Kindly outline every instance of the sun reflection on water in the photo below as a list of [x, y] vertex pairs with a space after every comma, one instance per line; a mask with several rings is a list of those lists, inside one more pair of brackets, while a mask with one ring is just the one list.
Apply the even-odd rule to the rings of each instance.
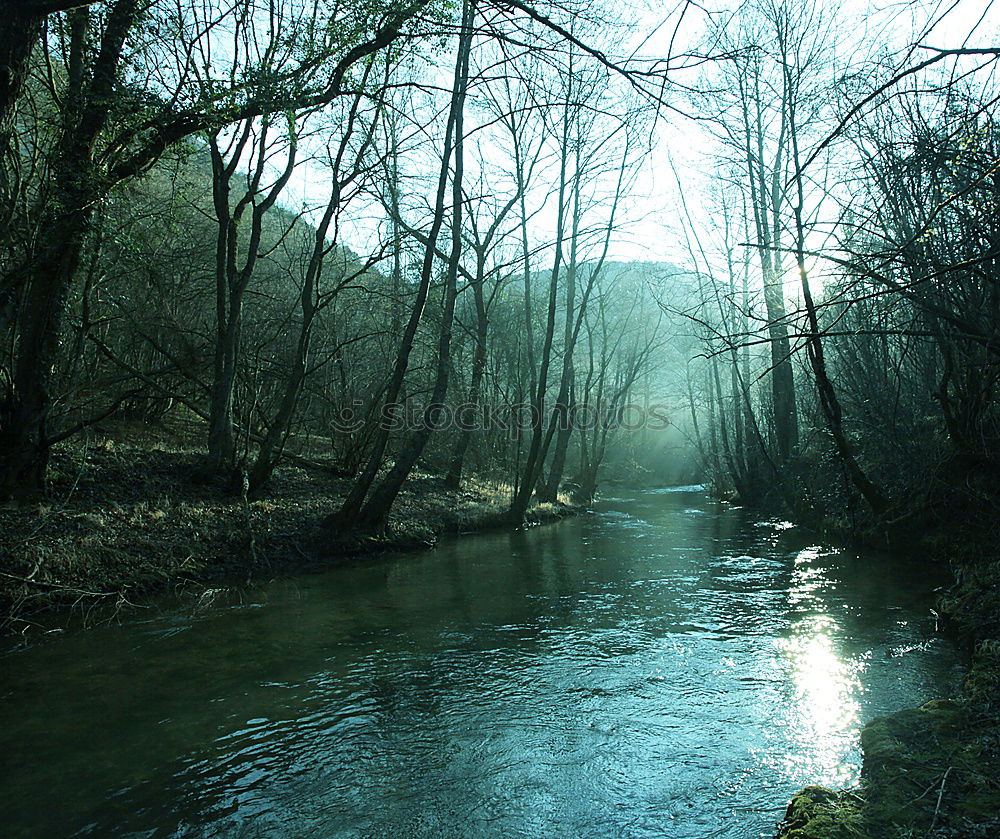
[[831, 585], [821, 567], [809, 564], [818, 556], [818, 550], [809, 548], [797, 555], [789, 593], [789, 602], [795, 613], [788, 636], [777, 641], [781, 657], [790, 673], [790, 682], [795, 695], [787, 721], [795, 747], [786, 757], [786, 769], [792, 776], [813, 778], [831, 786], [844, 786], [855, 782], [857, 773], [855, 735], [860, 714], [861, 672], [865, 661], [845, 659], [838, 648], [839, 624], [828, 612], [827, 605], [820, 593]]

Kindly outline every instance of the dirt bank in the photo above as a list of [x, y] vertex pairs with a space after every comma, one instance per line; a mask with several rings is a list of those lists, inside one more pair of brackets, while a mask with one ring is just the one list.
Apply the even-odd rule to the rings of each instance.
[[[73, 621], [105, 620], [154, 593], [175, 589], [194, 593], [221, 580], [242, 584], [307, 565], [345, 561], [367, 553], [428, 547], [441, 535], [505, 526], [507, 487], [471, 478], [460, 491], [448, 490], [436, 476], [415, 472], [395, 505], [389, 536], [364, 539], [351, 535], [317, 538], [319, 520], [335, 509], [349, 482], [326, 469], [284, 464], [277, 471], [265, 498], [253, 501], [204, 477], [203, 456], [193, 447], [187, 450], [169, 435], [115, 429], [88, 442], [55, 451], [49, 473], [49, 492], [45, 501], [29, 506], [0, 508], [0, 629], [30, 637]], [[564, 501], [530, 509], [529, 522], [551, 521], [579, 511]]]

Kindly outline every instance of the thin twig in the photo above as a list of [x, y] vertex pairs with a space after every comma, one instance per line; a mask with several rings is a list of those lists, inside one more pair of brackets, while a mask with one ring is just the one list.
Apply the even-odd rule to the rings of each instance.
[[942, 778], [932, 821], [929, 830], [933, 831], [937, 821], [942, 801], [943, 794], [947, 778], [953, 767], [949, 765]]

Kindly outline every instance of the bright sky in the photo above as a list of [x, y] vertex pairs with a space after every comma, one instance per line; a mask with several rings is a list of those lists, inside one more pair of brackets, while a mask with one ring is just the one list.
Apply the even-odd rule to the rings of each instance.
[[[719, 147], [698, 121], [669, 111], [665, 112], [655, 127], [655, 147], [637, 175], [621, 209], [619, 229], [612, 242], [610, 257], [617, 260], [662, 261], [689, 264], [680, 226], [682, 218], [675, 167], [686, 192], [688, 207], [695, 225], [708, 232], [712, 227], [711, 179], [716, 175]], [[998, 41], [998, 11], [991, 0], [937, 0], [933, 2], [868, 2], [853, 0], [849, 2], [823, 4], [824, 11], [838, 16], [843, 35], [837, 46], [838, 60], [846, 67], [866, 58], [874, 49], [897, 55], [910, 44], [911, 32], [925, 32], [919, 43], [940, 48], [992, 45]], [[672, 36], [676, 52], [694, 47], [704, 29], [707, 13], [692, 5], [685, 14], [683, 23], [674, 37], [674, 23], [663, 25], [663, 5], [650, 0], [640, 5], [634, 38], [644, 56], [665, 56]], [[352, 211], [352, 221], [344, 230], [345, 241], [361, 253], [373, 247], [378, 235], [380, 210], [359, 204]], [[285, 203], [291, 206], [317, 205], [324, 200], [328, 190], [320, 167], [304, 167], [290, 186]], [[540, 242], [554, 226], [554, 201], [550, 200], [533, 224]], [[732, 4], [716, 3], [707, 6], [711, 15], [723, 19], [734, 13]], [[699, 117], [698, 107], [681, 95], [675, 99], [678, 109]], [[696, 73], [677, 77], [683, 82], [695, 82]], [[443, 70], [439, 83], [447, 84], [447, 73]], [[614, 184], [610, 181], [602, 190], [610, 193]], [[469, 166], [474, 177], [474, 161]]]

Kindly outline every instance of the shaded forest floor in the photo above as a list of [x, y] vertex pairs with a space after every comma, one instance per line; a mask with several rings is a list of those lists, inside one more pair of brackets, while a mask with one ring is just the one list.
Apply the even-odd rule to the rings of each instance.
[[920, 534], [920, 549], [951, 564], [957, 582], [939, 600], [938, 609], [944, 626], [971, 655], [971, 665], [957, 698], [932, 699], [918, 708], [907, 709], [873, 720], [861, 733], [863, 760], [861, 784], [857, 790], [834, 791], [819, 787], [806, 787], [790, 804], [779, 836], [789, 839], [989, 839], [1000, 836], [1000, 564], [999, 517], [991, 509], [943, 505], [927, 518]]
[[[373, 538], [320, 536], [319, 521], [335, 509], [349, 487], [349, 480], [323, 469], [281, 463], [262, 499], [250, 500], [205, 476], [204, 457], [194, 442], [175, 431], [143, 425], [111, 425], [85, 442], [61, 447], [52, 454], [46, 499], [33, 505], [0, 507], [0, 631], [30, 635], [70, 621], [106, 620], [151, 595], [170, 590], [200, 591], [206, 584], [223, 580], [242, 585], [303, 566], [342, 561], [370, 553], [428, 547], [442, 534], [481, 530], [504, 525], [507, 498], [506, 487], [472, 478], [458, 491], [447, 489], [439, 478], [419, 471], [410, 477], [394, 508], [388, 536]], [[538, 505], [529, 511], [528, 522], [556, 520], [577, 511], [564, 498], [558, 504]]]

